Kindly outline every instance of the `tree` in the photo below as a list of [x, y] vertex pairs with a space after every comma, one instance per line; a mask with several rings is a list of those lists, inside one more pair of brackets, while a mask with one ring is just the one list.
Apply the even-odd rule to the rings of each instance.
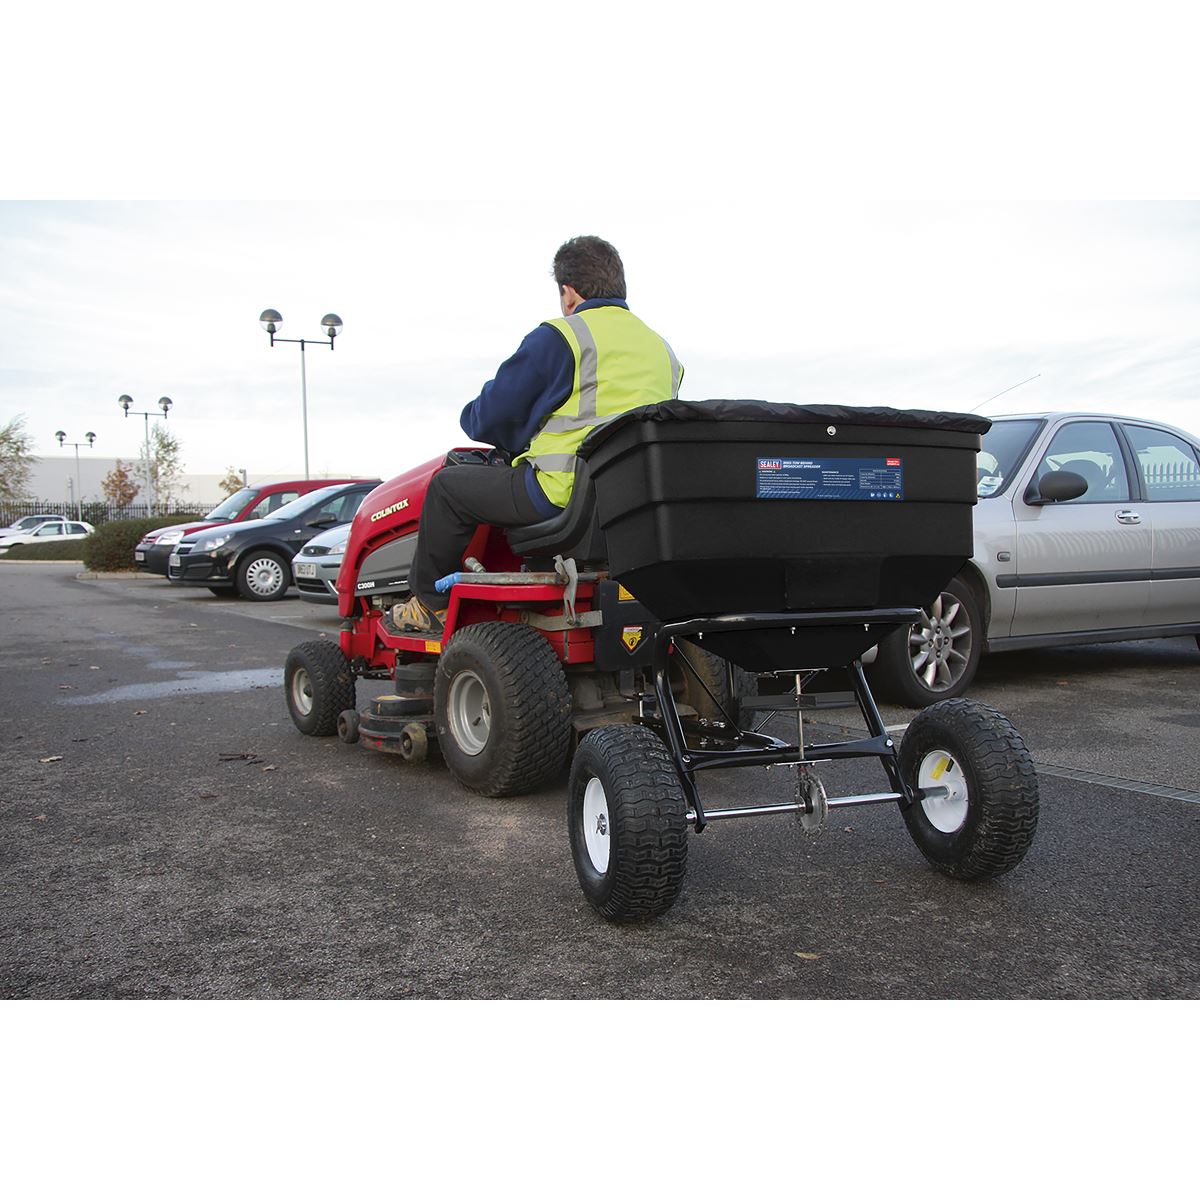
[[242, 473], [232, 466], [227, 469], [227, 475], [219, 482], [218, 486], [225, 497], [231, 496], [246, 486]]
[[138, 473], [149, 482], [153, 508], [160, 512], [169, 512], [181, 504], [183, 494], [189, 489], [179, 483], [182, 472], [181, 448], [177, 438], [161, 423], [154, 423], [150, 435], [150, 458], [147, 464], [145, 449], [139, 457]]
[[31, 453], [32, 437], [24, 429], [24, 414], [11, 418], [0, 430], [0, 500], [11, 501], [25, 498], [29, 489], [29, 480], [33, 464], [39, 460]]
[[126, 507], [133, 502], [140, 490], [130, 470], [131, 465], [118, 458], [113, 470], [104, 477], [101, 487], [104, 495], [112, 504], [120, 508]]

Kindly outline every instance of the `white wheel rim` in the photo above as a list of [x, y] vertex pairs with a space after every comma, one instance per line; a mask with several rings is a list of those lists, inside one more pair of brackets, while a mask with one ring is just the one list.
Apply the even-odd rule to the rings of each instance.
[[934, 750], [925, 755], [919, 767], [917, 783], [920, 788], [945, 789], [945, 793], [926, 798], [921, 803], [926, 817], [937, 831], [948, 834], [958, 831], [965, 823], [969, 809], [969, 790], [961, 766], [949, 753], [941, 750]]
[[471, 756], [476, 756], [484, 750], [490, 737], [491, 719], [490, 702], [486, 688], [480, 678], [473, 671], [461, 671], [453, 680], [450, 687], [447, 706], [449, 723], [455, 742], [463, 752]]
[[283, 581], [283, 570], [279, 563], [273, 559], [263, 558], [250, 564], [246, 574], [247, 584], [255, 594], [266, 596], [272, 594], [279, 589]]
[[300, 715], [305, 716], [311, 714], [313, 707], [313, 688], [310, 674], [303, 668], [297, 668], [292, 677], [291, 691], [293, 706]]
[[598, 778], [592, 777], [586, 785], [583, 801], [583, 827], [585, 847], [592, 865], [599, 874], [607, 872], [610, 856], [609, 814], [604, 786]]

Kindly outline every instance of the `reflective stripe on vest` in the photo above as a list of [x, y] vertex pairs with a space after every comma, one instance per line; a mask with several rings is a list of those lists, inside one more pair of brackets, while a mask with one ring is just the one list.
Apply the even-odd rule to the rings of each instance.
[[668, 343], [623, 307], [605, 306], [547, 322], [560, 330], [576, 361], [572, 393], [542, 425], [527, 452], [513, 461], [529, 460], [536, 468], [539, 483], [551, 502], [564, 507], [572, 490], [576, 460], [574, 452], [591, 429], [632, 408], [677, 397], [684, 371]]

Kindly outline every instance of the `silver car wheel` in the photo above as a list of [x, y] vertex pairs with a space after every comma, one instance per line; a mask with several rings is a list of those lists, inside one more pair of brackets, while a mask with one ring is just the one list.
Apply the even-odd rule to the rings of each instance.
[[932, 692], [944, 691], [956, 686], [970, 663], [974, 634], [966, 607], [952, 593], [942, 592], [928, 609], [922, 610], [921, 619], [910, 627], [909, 638], [910, 661], [914, 675]]
[[273, 596], [286, 586], [283, 568], [276, 558], [265, 556], [250, 563], [245, 572], [246, 585], [256, 596], [265, 597]]

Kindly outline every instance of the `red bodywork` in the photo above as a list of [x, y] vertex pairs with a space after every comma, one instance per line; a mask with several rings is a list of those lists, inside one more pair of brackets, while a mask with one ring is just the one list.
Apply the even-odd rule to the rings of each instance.
[[[556, 585], [511, 585], [463, 582], [455, 585], [450, 592], [443, 640], [436, 641], [412, 634], [397, 634], [383, 624], [384, 611], [354, 589], [365, 558], [380, 546], [417, 530], [425, 495], [432, 476], [445, 465], [442, 458], [421, 465], [380, 485], [365, 498], [354, 520], [337, 581], [340, 616], [353, 619], [352, 627], [341, 632], [340, 648], [349, 660], [364, 660], [368, 669], [393, 669], [398, 655], [404, 658], [441, 653], [442, 646], [458, 628], [483, 621], [521, 621], [523, 612], [532, 608], [546, 617], [564, 614], [563, 587]], [[522, 561], [510, 548], [503, 530], [480, 525], [463, 556], [477, 558], [488, 572], [520, 571]], [[564, 664], [592, 662], [594, 655], [591, 629], [540, 630]], [[595, 584], [579, 582], [575, 599], [576, 612], [590, 611]], [[481, 466], [470, 469], [498, 469]]]

